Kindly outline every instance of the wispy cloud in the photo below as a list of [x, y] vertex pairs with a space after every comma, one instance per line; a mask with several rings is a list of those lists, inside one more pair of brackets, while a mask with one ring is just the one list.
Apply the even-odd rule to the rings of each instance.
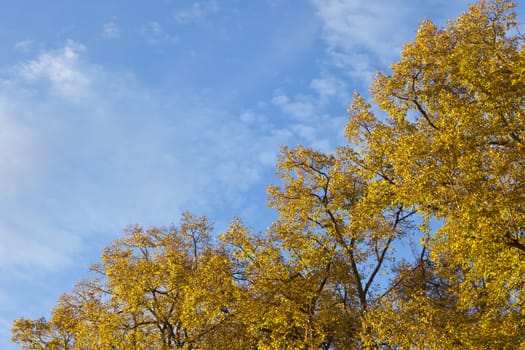
[[16, 50], [20, 52], [27, 53], [31, 51], [35, 48], [35, 44], [32, 40], [26, 39], [28, 40], [23, 40], [16, 43], [14, 47], [15, 49]]
[[141, 33], [144, 38], [148, 44], [154, 46], [164, 44], [174, 44], [178, 42], [179, 38], [175, 35], [169, 33], [165, 31], [160, 23], [156, 21], [152, 21], [144, 25], [141, 29]]
[[[11, 331], [12, 324], [12, 320], [11, 322], [2, 318], [0, 318], [0, 337], [2, 337], [4, 339], [9, 339], [11, 334], [10, 329]], [[0, 305], [2, 304], [2, 300], [0, 300]]]
[[44, 53], [35, 59], [19, 65], [14, 69], [18, 72], [18, 77], [28, 81], [36, 82], [41, 81], [45, 84], [49, 83], [50, 86], [54, 92], [69, 99], [86, 98], [90, 90], [90, 79], [87, 73], [78, 68], [80, 64], [79, 57], [80, 53], [86, 50], [84, 46], [73, 41], [69, 41], [64, 47], [58, 50], [52, 50]]
[[[71, 265], [73, 255], [80, 250], [81, 242], [79, 238], [67, 232], [61, 232], [55, 227], [44, 227], [42, 221], [36, 228], [34, 225], [17, 221], [21, 218], [14, 218], [17, 222], [12, 228], [7, 225], [0, 226], [0, 238], [3, 243], [0, 247], [0, 266], [6, 267], [15, 268], [15, 272], [20, 267], [37, 266], [44, 271], [55, 271]], [[27, 230], [36, 231], [30, 234], [21, 234]], [[45, 234], [52, 232], [52, 236], [50, 237]], [[56, 242], [49, 241], [51, 237]]]
[[335, 65], [346, 70], [352, 77], [360, 79], [366, 83], [376, 70], [386, 68], [396, 58], [405, 42], [413, 38], [419, 21], [432, 14], [435, 19], [456, 15], [455, 12], [465, 4], [459, 5], [455, 2], [446, 3], [435, 0], [426, 1], [424, 6], [417, 6], [418, 2], [410, 3], [404, 0], [371, 0], [366, 2], [355, 0], [311, 0], [323, 25], [323, 37], [327, 45], [327, 51]]
[[350, 68], [350, 72], [353, 76], [364, 77], [370, 76], [378, 65], [384, 64], [398, 51], [405, 28], [399, 26], [399, 20], [406, 16], [407, 6], [396, 6], [396, 11], [391, 11], [392, 5], [386, 6], [380, 1], [373, 1], [364, 2], [352, 0], [348, 1], [340, 0], [313, 0], [319, 17], [323, 24], [323, 35], [328, 47], [328, 51], [337, 66]]
[[244, 194], [260, 181], [264, 172], [271, 171], [278, 145], [287, 142], [290, 135], [268, 123], [264, 126], [258, 122], [266, 119], [262, 112], [233, 113], [210, 106], [206, 108], [164, 91], [156, 95], [138, 83], [132, 75], [113, 72], [89, 62], [84, 55], [86, 47], [69, 40], [62, 48], [45, 51], [31, 60], [16, 65], [0, 84], [0, 177], [0, 209], [5, 219], [0, 223], [0, 238], [3, 243], [0, 252], [0, 268], [31, 270], [36, 267], [41, 271], [66, 268], [70, 264], [80, 262], [72, 257], [82, 253], [86, 240], [93, 241], [102, 234], [118, 234], [120, 228], [129, 223], [166, 224], [178, 217], [177, 213], [186, 208], [213, 209], [230, 202], [232, 209], [242, 208], [248, 197]]
[[102, 32], [102, 37], [106, 39], [119, 39], [121, 35], [120, 29], [118, 25], [114, 20], [107, 22], [103, 25]]
[[346, 102], [350, 101], [349, 96], [347, 83], [343, 80], [331, 74], [326, 73], [322, 72], [320, 76], [311, 80], [309, 87], [322, 99], [328, 99], [326, 98], [336, 97]]
[[272, 103], [276, 106], [280, 107], [285, 113], [297, 120], [305, 121], [315, 117], [317, 109], [315, 102], [312, 96], [306, 95], [297, 95], [292, 98], [288, 97], [285, 93], [278, 89], [272, 99]]
[[198, 2], [194, 2], [191, 7], [185, 9], [177, 10], [174, 17], [177, 23], [182, 24], [188, 24], [197, 22], [202, 20], [210, 14], [218, 12], [220, 8], [216, 0], [208, 0], [210, 1]]
[[[328, 86], [328, 82], [320, 79], [313, 79], [311, 85], [314, 92], [309, 94], [300, 94], [289, 96], [282, 90], [276, 90], [271, 101], [272, 105], [278, 108], [284, 116], [290, 118], [289, 122], [286, 124], [288, 129], [293, 132], [296, 140], [300, 140], [306, 146], [325, 152], [330, 152], [339, 143], [343, 140], [341, 131], [346, 120], [343, 107], [336, 115], [327, 114], [326, 110], [326, 105], [334, 102], [332, 92]], [[335, 80], [329, 82], [334, 84]]]

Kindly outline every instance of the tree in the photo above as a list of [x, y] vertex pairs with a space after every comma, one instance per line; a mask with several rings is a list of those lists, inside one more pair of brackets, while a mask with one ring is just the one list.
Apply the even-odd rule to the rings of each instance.
[[[414, 41], [406, 44], [399, 61], [392, 65], [390, 74], [378, 74], [372, 86], [370, 102], [357, 93], [349, 110], [350, 119], [345, 130], [349, 143], [328, 154], [303, 147], [283, 148], [277, 167], [280, 185], [269, 187], [269, 206], [276, 209], [279, 216], [268, 230], [257, 235], [245, 226], [236, 218], [217, 244], [213, 244], [208, 220], [185, 213], [180, 227], [167, 229], [130, 227], [123, 238], [106, 248], [101, 263], [93, 267], [96, 276], [79, 284], [72, 293], [63, 295], [48, 320], [17, 320], [13, 329], [13, 340], [26, 349], [401, 349], [525, 349], [525, 53], [524, 38], [518, 33], [511, 0], [486, 0], [471, 6], [469, 11], [440, 29], [430, 21], [422, 21]], [[414, 259], [396, 254], [395, 247], [413, 245]]]
[[[384, 119], [375, 116], [363, 98], [357, 95], [351, 108], [350, 121], [346, 130], [350, 141], [356, 143], [360, 151], [355, 162], [377, 159], [387, 164], [391, 172], [383, 180], [392, 183], [396, 198], [405, 205], [415, 207], [421, 217], [434, 220], [435, 231], [424, 243], [429, 250], [435, 273], [450, 284], [450, 291], [457, 300], [450, 306], [468, 315], [463, 324], [458, 327], [452, 313], [446, 317], [449, 326], [440, 329], [458, 332], [453, 337], [462, 339], [457, 348], [517, 348], [524, 345], [524, 255], [525, 251], [524, 222], [524, 190], [525, 56], [523, 38], [517, 31], [512, 2], [503, 0], [483, 1], [470, 7], [470, 11], [440, 30], [429, 20], [420, 25], [415, 41], [407, 44], [402, 52], [400, 61], [391, 66], [391, 74], [378, 74], [371, 89], [372, 101], [383, 113]], [[405, 311], [411, 316], [410, 306], [400, 299], [390, 303], [391, 310]], [[441, 348], [441, 338], [430, 337], [422, 348]], [[414, 325], [424, 334], [426, 322]], [[436, 304], [427, 299], [429, 313]]]
[[[16, 321], [13, 330], [13, 340], [27, 349], [180, 349], [244, 349], [241, 329], [233, 329], [232, 319], [235, 312], [235, 288], [229, 259], [225, 253], [213, 248], [209, 243], [210, 225], [205, 217], [198, 218], [185, 212], [180, 228], [173, 227], [166, 229], [153, 228], [146, 230], [139, 226], [132, 226], [127, 229], [125, 237], [108, 246], [104, 252], [101, 263], [92, 267], [98, 277], [81, 282], [72, 293], [63, 295], [55, 308], [49, 321], [43, 319], [35, 321], [20, 319]], [[230, 337], [232, 333], [237, 334], [235, 338]]]
[[393, 242], [404, 238], [413, 211], [406, 210], [388, 193], [388, 189], [375, 179], [360, 176], [357, 168], [349, 160], [346, 150], [342, 149], [332, 156], [300, 147], [293, 150], [284, 148], [278, 166], [282, 187], [273, 186], [269, 188], [269, 205], [279, 210], [279, 217], [263, 239], [254, 241], [251, 234], [239, 223], [234, 223], [224, 239], [235, 247], [236, 257], [243, 267], [248, 293], [263, 306], [252, 308], [259, 310], [255, 318], [248, 321], [254, 331], [261, 333], [259, 347], [301, 349], [364, 348], [373, 344], [370, 334], [367, 313], [385, 287], [379, 285], [377, 277], [388, 272], [391, 263]]

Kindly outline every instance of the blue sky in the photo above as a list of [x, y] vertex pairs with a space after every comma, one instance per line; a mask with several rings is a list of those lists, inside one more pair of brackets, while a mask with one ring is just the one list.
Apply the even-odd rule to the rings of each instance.
[[[164, 225], [176, 223], [183, 209], [210, 216], [219, 231], [236, 215], [256, 230], [265, 230], [274, 214], [266, 208], [265, 186], [276, 181], [273, 175], [279, 146], [301, 144], [328, 151], [343, 142], [343, 128], [346, 121], [346, 109], [354, 90], [365, 91], [373, 72], [386, 69], [398, 56], [404, 42], [413, 39], [419, 21], [428, 17], [440, 24], [466, 10], [468, 1], [408, 0], [256, 0], [168, 0], [146, 1], [100, 0], [84, 1], [58, 0], [50, 1], [23, 0], [4, 2], [0, 16], [0, 134], [0, 349], [17, 349], [8, 340], [12, 320], [21, 316], [33, 318], [47, 315], [60, 294], [71, 289], [74, 283], [87, 275], [89, 266], [97, 261], [104, 246], [119, 236], [127, 224]], [[519, 20], [523, 20], [523, 8], [518, 8]]]

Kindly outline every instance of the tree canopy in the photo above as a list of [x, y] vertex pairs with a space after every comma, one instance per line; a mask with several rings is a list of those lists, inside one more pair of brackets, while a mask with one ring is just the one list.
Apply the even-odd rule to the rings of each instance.
[[[214, 234], [208, 219], [185, 213], [178, 227], [156, 228], [129, 227], [122, 238], [106, 248], [92, 275], [60, 298], [49, 319], [19, 319], [14, 323], [12, 340], [24, 349], [368, 349], [525, 349], [525, 40], [519, 33], [511, 0], [486, 0], [470, 6], [470, 10], [441, 29], [429, 20], [421, 22], [414, 41], [406, 44], [399, 59], [388, 73], [377, 73], [367, 98], [356, 93], [349, 109], [349, 121], [345, 130], [349, 142], [329, 154], [303, 147], [283, 148], [277, 167], [280, 184], [268, 187], [269, 205], [279, 216], [266, 232], [255, 233], [235, 218], [226, 232]], [[395, 253], [399, 247], [412, 247], [413, 257]]]

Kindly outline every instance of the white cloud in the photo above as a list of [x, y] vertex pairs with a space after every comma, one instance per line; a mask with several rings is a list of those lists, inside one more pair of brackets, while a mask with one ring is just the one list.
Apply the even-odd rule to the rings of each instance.
[[379, 1], [370, 1], [365, 3], [360, 1], [354, 1], [333, 0], [325, 1], [319, 0], [313, 2], [317, 7], [318, 13], [324, 24], [324, 35], [329, 44], [349, 50], [360, 46], [388, 56], [397, 44], [395, 38], [400, 33], [389, 30], [396, 22], [399, 27], [399, 18], [407, 12], [405, 6], [398, 7], [396, 12], [391, 11], [393, 5], [400, 5], [391, 3], [388, 5]]
[[0, 194], [6, 201], [16, 197], [21, 191], [30, 191], [34, 186], [34, 182], [31, 182], [31, 170], [38, 168], [40, 160], [38, 158], [39, 149], [35, 149], [34, 135], [36, 132], [26, 127], [18, 125], [13, 120], [7, 120], [2, 116], [0, 119], [0, 165], [1, 179], [4, 183], [0, 187]]
[[27, 53], [33, 50], [35, 46], [35, 43], [31, 40], [24, 40], [17, 42], [14, 47], [16, 50], [22, 52]]
[[[406, 27], [400, 26], [401, 21], [406, 16], [407, 8], [397, 1], [387, 3], [383, 1], [372, 0], [367, 2], [352, 0], [313, 0], [319, 17], [323, 24], [323, 36], [328, 46], [328, 51], [337, 65], [344, 67], [349, 67], [352, 75], [362, 77], [371, 73], [378, 64], [382, 65], [387, 63], [399, 50]], [[395, 11], [391, 10], [395, 6]]]
[[327, 53], [331, 56], [333, 64], [348, 71], [352, 77], [368, 82], [373, 73], [379, 69], [387, 68], [389, 64], [395, 60], [401, 50], [403, 44], [414, 37], [419, 21], [432, 14], [434, 18], [455, 16], [459, 6], [456, 2], [442, 2], [435, 0], [414, 2], [403, 0], [371, 0], [366, 2], [355, 0], [311, 0], [322, 23], [323, 29], [323, 38], [327, 45]]
[[188, 24], [197, 22], [202, 20], [210, 14], [218, 12], [220, 8], [216, 0], [210, 0], [203, 2], [194, 2], [190, 8], [175, 11], [175, 16], [174, 16], [177, 23], [182, 24]]
[[303, 121], [310, 120], [314, 117], [317, 112], [317, 106], [313, 97], [305, 95], [298, 95], [291, 99], [281, 91], [277, 91], [272, 99], [272, 103], [276, 106], [280, 107], [286, 114], [297, 120]]
[[47, 232], [53, 232], [52, 237], [54, 241], [50, 241], [49, 237], [31, 234], [22, 235], [20, 231], [35, 230], [34, 226], [21, 224], [18, 228], [11, 229], [5, 226], [0, 226], [0, 238], [3, 242], [0, 248], [0, 266], [17, 269], [19, 267], [37, 266], [43, 270], [58, 270], [71, 265], [73, 256], [80, 250], [81, 244], [81, 240], [75, 236], [65, 232], [57, 232], [57, 228], [38, 227], [38, 232], [42, 233]]
[[302, 138], [310, 142], [315, 141], [316, 141], [317, 134], [316, 136], [316, 130], [313, 126], [300, 124], [297, 124], [293, 126], [293, 130]]
[[345, 95], [345, 92], [336, 93], [334, 89], [340, 82], [326, 78], [312, 79], [313, 90], [317, 93], [306, 95], [300, 94], [290, 97], [281, 90], [276, 90], [271, 101], [273, 105], [279, 109], [287, 119], [285, 123], [287, 130], [293, 131], [294, 136], [291, 140], [296, 141], [305, 146], [310, 147], [325, 152], [330, 152], [339, 144], [344, 140], [342, 130], [347, 119], [344, 113], [344, 108], [341, 108], [341, 114], [333, 115], [326, 114], [325, 110], [326, 106], [334, 102], [334, 97], [340, 98]]
[[145, 39], [148, 44], [154, 46], [164, 44], [174, 44], [178, 42], [179, 38], [175, 35], [166, 32], [160, 23], [156, 21], [152, 21], [144, 25], [141, 30], [141, 33]]
[[[0, 318], [0, 337], [3, 339], [9, 339], [11, 335], [12, 321], [9, 321], [3, 318]], [[0, 305], [3, 304], [1, 299], [0, 301]]]
[[61, 96], [71, 100], [76, 100], [87, 97], [90, 90], [90, 80], [88, 75], [80, 69], [81, 64], [79, 56], [86, 48], [82, 45], [69, 40], [65, 46], [58, 50], [53, 50], [43, 53], [35, 59], [18, 65], [15, 69], [20, 77], [29, 81], [35, 81], [42, 80], [49, 83], [53, 91]]
[[323, 72], [320, 77], [312, 79], [310, 83], [310, 88], [316, 92], [321, 99], [324, 99], [332, 97], [337, 97], [347, 102], [350, 101], [348, 91], [348, 87], [346, 83], [342, 80], [332, 75], [327, 74]]
[[0, 268], [8, 268], [14, 273], [19, 270], [43, 271], [61, 269], [82, 262], [72, 257], [85, 255], [86, 243], [117, 235], [124, 225], [135, 222], [146, 224], [168, 224], [177, 218], [180, 211], [188, 208], [206, 212], [230, 207], [232, 217], [249, 200], [248, 191], [261, 181], [263, 172], [272, 171], [279, 144], [287, 143], [292, 135], [270, 124], [263, 110], [234, 114], [212, 107], [203, 108], [199, 99], [178, 98], [167, 91], [153, 93], [139, 84], [132, 75], [109, 71], [86, 60], [83, 45], [68, 42], [63, 48], [43, 52], [33, 59], [19, 64], [10, 70], [10, 76], [0, 82], [0, 195], [0, 239], [3, 243], [0, 252]]
[[115, 21], [109, 21], [103, 25], [102, 32], [102, 37], [106, 39], [119, 39], [121, 34], [120, 29], [118, 25]]
[[249, 110], [247, 110], [242, 113], [239, 118], [242, 122], [247, 124], [250, 125], [257, 124], [258, 127], [263, 126], [268, 124], [268, 118], [263, 114], [259, 113]]

